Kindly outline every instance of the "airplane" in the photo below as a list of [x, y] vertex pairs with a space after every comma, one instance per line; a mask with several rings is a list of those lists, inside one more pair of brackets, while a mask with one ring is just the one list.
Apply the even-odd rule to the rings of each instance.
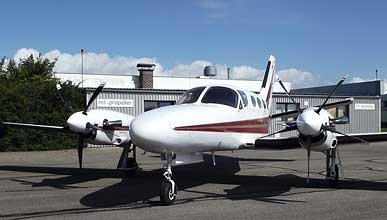
[[[176, 105], [168, 106], [145, 112], [135, 117], [130, 126], [130, 133], [131, 141], [138, 147], [145, 151], [160, 154], [164, 170], [161, 183], [160, 200], [166, 205], [172, 205], [177, 197], [177, 184], [172, 178], [172, 165], [195, 163], [203, 161], [203, 152], [211, 152], [214, 166], [216, 164], [214, 152], [219, 151], [233, 151], [243, 149], [257, 149], [276, 140], [268, 137], [278, 133], [297, 130], [299, 136], [287, 138], [290, 140], [295, 140], [307, 150], [308, 160], [308, 183], [309, 181], [309, 163], [311, 151], [326, 153], [326, 178], [333, 187], [338, 184], [340, 162], [338, 156], [338, 139], [345, 137], [353, 139], [357, 141], [366, 142], [358, 137], [345, 134], [335, 130], [333, 125], [348, 123], [349, 119], [346, 116], [335, 118], [325, 109], [352, 104], [353, 99], [347, 99], [341, 102], [327, 103], [338, 87], [345, 81], [343, 77], [320, 106], [301, 109], [288, 92], [280, 79], [277, 79], [287, 95], [297, 107], [298, 110], [270, 115], [271, 102], [276, 60], [274, 56], [270, 56], [267, 65], [261, 88], [258, 94], [237, 87], [226, 85], [212, 85], [196, 87], [185, 92]], [[269, 134], [269, 125], [272, 119], [297, 116], [296, 121], [286, 121], [282, 130]]]
[[[127, 168], [136, 166], [135, 157], [135, 148], [131, 144], [129, 132], [129, 126], [134, 117], [130, 115], [115, 111], [100, 109], [95, 109], [89, 110], [90, 107], [105, 86], [105, 83], [101, 83], [92, 95], [83, 111], [74, 112], [73, 108], [68, 100], [59, 84], [55, 85], [59, 96], [64, 103], [67, 110], [72, 113], [68, 119], [65, 126], [57, 126], [21, 123], [9, 122], [0, 122], [0, 127], [11, 127], [48, 130], [78, 135], [78, 155], [79, 167], [82, 168], [83, 152], [85, 142], [97, 145], [114, 145], [123, 147], [123, 151], [119, 162], [116, 168]], [[128, 158], [128, 153], [132, 151], [133, 153], [133, 158]]]

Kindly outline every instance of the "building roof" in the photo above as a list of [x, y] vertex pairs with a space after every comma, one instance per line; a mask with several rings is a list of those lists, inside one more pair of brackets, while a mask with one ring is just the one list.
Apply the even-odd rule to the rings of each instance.
[[[219, 79], [207, 77], [194, 78], [180, 77], [154, 76], [153, 79], [153, 89], [160, 90], [187, 90], [196, 87], [216, 84], [220, 84], [243, 88], [249, 91], [255, 92], [259, 92], [262, 82], [257, 80], [235, 80]], [[106, 82], [105, 88], [120, 89], [139, 89], [139, 75], [113, 75], [91, 74], [84, 74], [83, 79], [83, 86], [90, 88], [97, 88], [101, 82]], [[71, 81], [75, 84], [79, 84], [81, 81], [81, 74], [57, 73], [54, 75], [62, 81]], [[282, 93], [283, 89], [280, 87], [279, 83], [274, 84], [273, 92]], [[286, 88], [290, 90], [291, 86], [290, 82], [284, 82]]]
[[[373, 81], [368, 81], [355, 83], [351, 83], [343, 84], [339, 87], [337, 89], [334, 94], [336, 95], [353, 96], [379, 96], [383, 94], [384, 92], [384, 84], [385, 83], [380, 80], [377, 80]], [[327, 86], [323, 86], [307, 88], [295, 89], [291, 90], [291, 93], [296, 94], [328, 94], [333, 90], [336, 85], [331, 85]]]

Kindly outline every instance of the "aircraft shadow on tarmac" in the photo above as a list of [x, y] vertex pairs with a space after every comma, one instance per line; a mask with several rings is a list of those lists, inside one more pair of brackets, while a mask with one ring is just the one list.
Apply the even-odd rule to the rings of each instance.
[[[239, 161], [269, 161], [266, 159], [253, 159], [235, 158], [223, 156], [216, 156], [217, 166], [212, 166], [210, 156], [205, 155], [205, 162], [196, 164], [177, 166], [173, 168], [174, 179], [178, 183], [179, 193], [187, 192], [193, 195], [188, 198], [182, 198], [178, 197], [175, 204], [179, 204], [205, 200], [220, 200], [224, 199], [239, 200], [244, 200], [248, 199], [272, 203], [285, 204], [291, 202], [304, 202], [300, 201], [274, 198], [273, 197], [286, 194], [293, 195], [299, 193], [311, 193], [319, 191], [337, 190], [330, 187], [324, 177], [311, 179], [310, 184], [307, 185], [304, 177], [300, 177], [292, 174], [281, 175], [272, 177], [268, 176], [238, 175], [237, 172], [240, 171]], [[81, 198], [80, 203], [85, 206], [93, 208], [105, 208], [117, 206], [130, 206], [141, 203], [147, 206], [154, 206], [161, 205], [158, 199], [162, 170], [128, 172], [122, 170], [100, 169], [88, 169], [48, 167], [8, 166], [0, 166], [0, 170], [40, 173], [44, 173], [58, 175], [66, 175], [65, 177], [44, 179], [40, 182], [31, 182], [14, 178], [13, 181], [25, 184], [31, 184], [32, 187], [49, 186], [61, 189], [77, 188], [74, 184], [96, 180], [103, 178], [121, 178], [121, 182], [96, 191]], [[339, 189], [353, 189], [379, 191], [387, 191], [387, 183], [383, 182], [378, 182], [345, 179], [340, 181]], [[224, 189], [222, 193], [203, 192], [194, 188], [208, 183], [230, 185], [236, 185], [236, 187], [229, 189]], [[307, 190], [292, 193], [288, 192], [293, 188], [307, 188]], [[271, 162], [289, 162], [292, 160], [270, 159]]]

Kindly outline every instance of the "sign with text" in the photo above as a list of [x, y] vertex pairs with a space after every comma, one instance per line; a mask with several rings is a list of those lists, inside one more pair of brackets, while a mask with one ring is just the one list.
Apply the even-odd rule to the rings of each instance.
[[358, 110], [375, 110], [375, 104], [360, 103], [356, 103], [355, 105], [355, 109]]
[[131, 99], [97, 99], [97, 107], [117, 107], [132, 108], [134, 105], [133, 100]]

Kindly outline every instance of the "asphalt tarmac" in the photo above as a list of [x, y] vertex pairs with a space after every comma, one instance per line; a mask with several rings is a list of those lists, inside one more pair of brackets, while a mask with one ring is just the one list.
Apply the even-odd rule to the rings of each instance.
[[138, 161], [143, 170], [133, 173], [114, 169], [121, 154], [120, 148], [84, 149], [84, 169], [78, 170], [76, 150], [41, 152], [28, 152], [0, 153], [0, 219], [7, 219], [315, 219], [387, 219], [387, 142], [379, 142], [368, 145], [353, 144], [340, 146], [340, 154], [343, 164], [344, 176], [338, 188], [331, 188], [325, 179], [325, 155], [312, 152], [310, 183], [306, 184], [306, 151], [302, 149], [276, 151], [264, 150], [249, 150], [219, 153], [216, 157], [217, 166], [213, 166], [209, 155], [203, 163], [174, 167], [173, 173], [179, 189], [179, 194], [174, 206], [162, 206], [159, 201], [159, 191], [162, 171], [159, 156], [149, 153], [141, 155], [142, 151], [138, 150]]

